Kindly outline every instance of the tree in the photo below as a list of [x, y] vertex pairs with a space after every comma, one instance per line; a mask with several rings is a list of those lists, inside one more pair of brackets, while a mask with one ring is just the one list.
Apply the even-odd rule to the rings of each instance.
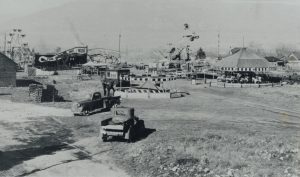
[[295, 48], [291, 46], [285, 45], [282, 45], [278, 46], [275, 50], [277, 56], [280, 57], [286, 57], [290, 55], [294, 50], [295, 52]]
[[196, 55], [196, 59], [205, 59], [206, 58], [206, 54], [202, 48], [201, 48], [197, 51]]
[[62, 51], [61, 47], [56, 47], [55, 50], [56, 53], [60, 53]]
[[257, 42], [251, 41], [248, 46], [247, 49], [248, 49], [254, 52], [258, 55], [264, 57], [264, 56], [268, 56], [268, 55], [262, 44]]

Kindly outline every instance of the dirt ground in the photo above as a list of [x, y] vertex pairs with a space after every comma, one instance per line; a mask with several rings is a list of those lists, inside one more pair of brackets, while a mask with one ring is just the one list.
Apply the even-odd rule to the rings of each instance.
[[[114, 141], [104, 143], [98, 138], [100, 121], [111, 115], [109, 112], [94, 114], [90, 116], [71, 116], [69, 108], [72, 102], [34, 104], [10, 102], [10, 95], [2, 94], [0, 102], [0, 158], [0, 176], [138, 176], [142, 177], [171, 176], [181, 176], [242, 177], [263, 176], [285, 177], [300, 176], [300, 156], [299, 152], [300, 132], [300, 86], [285, 86], [278, 88], [210, 88], [204, 85], [191, 85], [190, 81], [178, 80], [172, 86], [178, 88], [182, 91], [188, 91], [191, 95], [175, 99], [147, 100], [122, 100], [122, 105], [134, 107], [136, 115], [145, 121], [149, 133], [143, 139], [133, 143]], [[89, 88], [83, 92], [101, 89], [97, 80], [73, 82], [57, 78], [57, 86], [60, 92], [70, 96], [68, 100], [73, 101], [85, 96], [81, 92], [81, 88]]]

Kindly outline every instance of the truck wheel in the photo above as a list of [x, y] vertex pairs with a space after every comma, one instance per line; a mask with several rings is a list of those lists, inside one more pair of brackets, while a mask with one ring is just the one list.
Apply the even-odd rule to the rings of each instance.
[[106, 101], [103, 101], [103, 109], [106, 109], [107, 103], [106, 105]]
[[87, 117], [90, 113], [90, 112], [88, 109], [84, 111], [84, 113]]
[[129, 134], [127, 142], [129, 143], [134, 142], [134, 131], [133, 127], [130, 127], [128, 131], [128, 135]]
[[139, 124], [138, 128], [139, 138], [140, 138], [144, 137], [145, 131], [145, 125], [143, 120], [139, 120], [139, 122], [138, 126]]

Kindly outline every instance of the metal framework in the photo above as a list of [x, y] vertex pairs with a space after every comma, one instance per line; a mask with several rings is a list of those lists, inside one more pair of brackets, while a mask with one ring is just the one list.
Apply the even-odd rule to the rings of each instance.
[[88, 55], [92, 61], [103, 62], [103, 63], [116, 64], [120, 63], [120, 58], [121, 56], [120, 51], [115, 50], [111, 49], [101, 48], [93, 48], [88, 50]]
[[24, 42], [24, 39], [26, 36], [27, 35], [22, 32], [22, 29], [13, 29], [12, 31], [8, 33], [8, 40], [5, 33], [5, 51], [4, 53], [21, 67], [24, 67], [25, 64], [31, 62], [30, 55], [31, 57], [31, 52], [28, 45], [28, 42]]

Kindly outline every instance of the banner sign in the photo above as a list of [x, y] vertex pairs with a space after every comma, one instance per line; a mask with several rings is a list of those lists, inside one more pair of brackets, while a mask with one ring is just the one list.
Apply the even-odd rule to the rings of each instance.
[[52, 69], [69, 68], [83, 64], [87, 62], [87, 47], [76, 47], [59, 53], [55, 55], [43, 55], [37, 54], [35, 55], [34, 66], [38, 68]]

